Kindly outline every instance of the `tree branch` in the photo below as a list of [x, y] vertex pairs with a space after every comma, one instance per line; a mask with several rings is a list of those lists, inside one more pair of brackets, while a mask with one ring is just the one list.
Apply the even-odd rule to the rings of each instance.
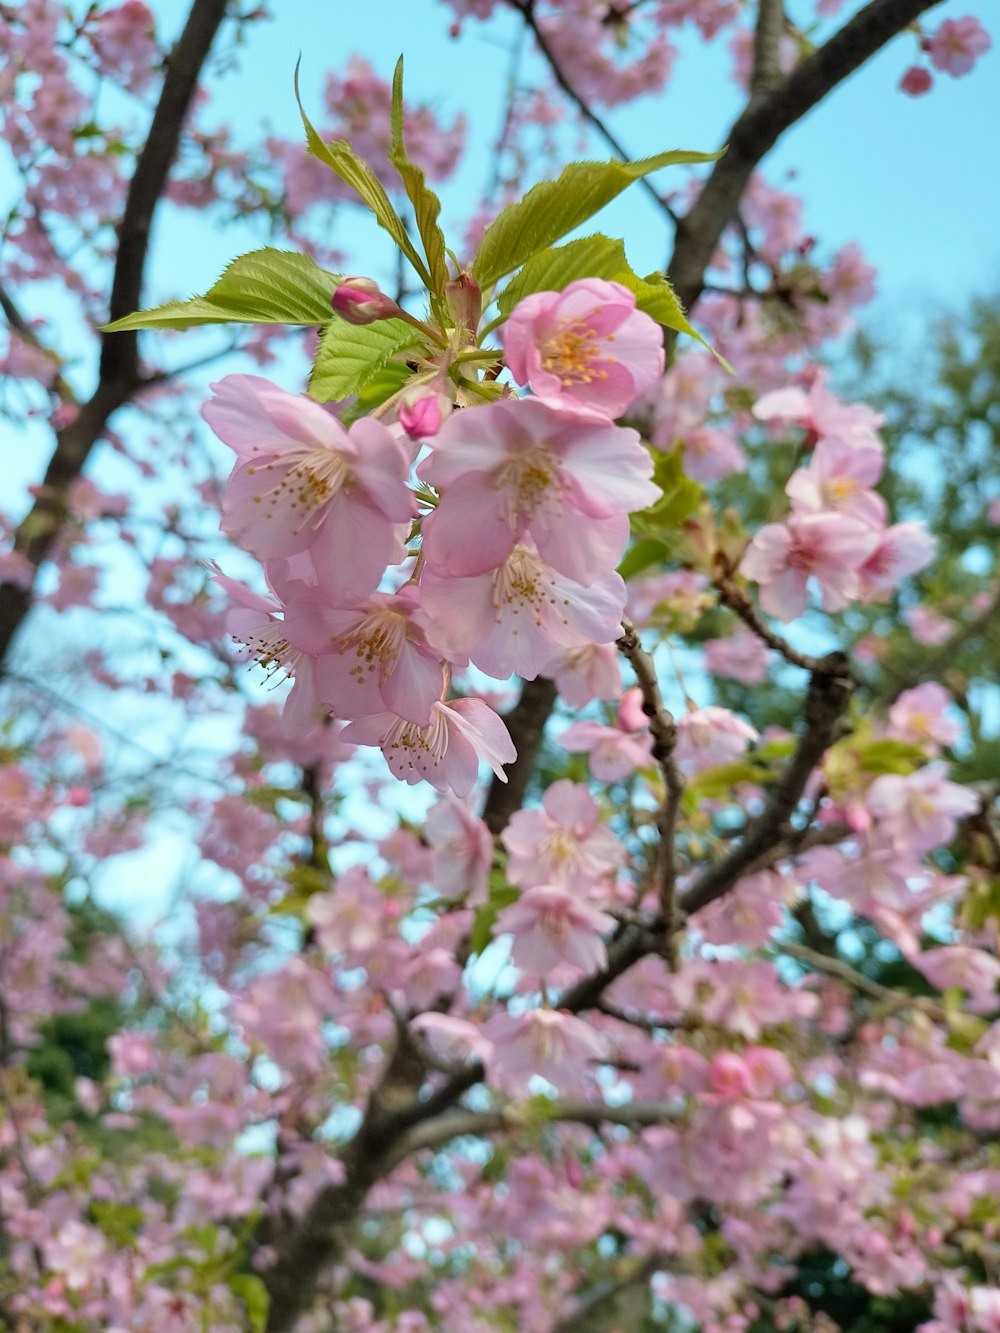
[[630, 620], [624, 618], [622, 622], [623, 635], [617, 640], [617, 645], [632, 667], [642, 693], [644, 714], [649, 718], [649, 729], [653, 738], [652, 756], [661, 770], [665, 788], [658, 819], [659, 840], [657, 878], [661, 914], [670, 940], [674, 933], [674, 914], [677, 874], [676, 841], [676, 825], [684, 790], [684, 780], [674, 756], [677, 739], [677, 728], [673, 717], [664, 705], [652, 657], [644, 649]]
[[690, 309], [701, 293], [707, 271], [726, 226], [732, 221], [751, 174], [782, 134], [822, 100], [830, 91], [921, 15], [942, 0], [871, 0], [825, 43], [804, 60], [771, 91], [751, 99], [730, 130], [727, 152], [714, 166], [693, 207], [679, 223], [668, 276], [682, 305]]
[[[526, 25], [532, 33], [539, 50], [545, 59], [557, 84], [621, 161], [634, 160], [610, 129], [572, 85], [561, 68], [547, 39], [541, 30], [534, 12], [534, 0], [513, 0], [513, 6], [522, 16]], [[664, 212], [670, 222], [676, 225], [679, 218], [666, 199], [661, 196], [648, 178], [642, 177], [638, 182], [660, 211]]]
[[758, 818], [749, 824], [740, 844], [719, 863], [705, 871], [681, 897], [679, 906], [685, 915], [690, 915], [720, 897], [743, 876], [767, 863], [779, 846], [793, 847], [796, 835], [790, 821], [802, 797], [810, 777], [837, 733], [854, 686], [845, 654], [832, 653], [820, 661], [823, 669], [812, 673], [805, 705], [805, 730], [782, 778], [775, 788]]
[[504, 719], [517, 751], [517, 758], [505, 768], [507, 779], [505, 783], [494, 777], [485, 802], [483, 818], [492, 835], [497, 836], [505, 828], [512, 814], [521, 808], [541, 747], [544, 730], [557, 696], [556, 687], [550, 679], [540, 677], [524, 683], [518, 704], [505, 715]]
[[[166, 73], [147, 139], [137, 159], [135, 171], [128, 188], [119, 233], [109, 312], [111, 322], [139, 308], [152, 222], [178, 150], [182, 130], [203, 67], [226, 11], [227, 0], [194, 0], [180, 38], [168, 56]], [[38, 498], [16, 531], [14, 547], [37, 572], [50, 550], [66, 518], [66, 497], [69, 486], [79, 476], [112, 415], [145, 385], [139, 366], [137, 333], [103, 334], [97, 387], [71, 423], [56, 433], [56, 448], [50, 460]], [[13, 638], [31, 608], [34, 580], [26, 587], [10, 583], [0, 583], [0, 670], [6, 661]]]
[[780, 61], [780, 44], [785, 31], [785, 16], [783, 0], [758, 0], [758, 8], [754, 39], [753, 62], [750, 84], [751, 100], [773, 92], [780, 84], [782, 79]]

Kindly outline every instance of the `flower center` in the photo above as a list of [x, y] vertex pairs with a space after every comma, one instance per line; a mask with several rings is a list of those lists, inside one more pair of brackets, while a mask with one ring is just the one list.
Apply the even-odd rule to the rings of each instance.
[[[597, 365], [601, 353], [596, 333], [581, 319], [564, 318], [559, 321], [556, 327], [541, 344], [542, 368], [558, 377], [563, 385], [588, 384], [595, 380], [608, 377], [606, 371], [600, 370]], [[603, 360], [614, 359], [604, 355]]]
[[425, 775], [440, 765], [448, 748], [449, 736], [445, 710], [435, 705], [429, 723], [422, 727], [400, 718], [391, 725], [382, 742], [382, 747], [387, 759]]
[[548, 450], [536, 448], [526, 450], [502, 466], [498, 471], [495, 486], [504, 493], [503, 512], [513, 530], [530, 523], [536, 509], [554, 492], [561, 500], [562, 482], [557, 461]]
[[285, 636], [283, 622], [276, 619], [262, 621], [254, 630], [246, 632], [246, 638], [233, 637], [264, 670], [268, 678], [283, 671], [289, 677], [294, 677], [298, 665], [305, 654], [291, 647]]
[[295, 532], [301, 532], [315, 513], [352, 480], [351, 470], [344, 457], [329, 449], [304, 448], [286, 453], [266, 463], [247, 467], [247, 475], [263, 474], [266, 485], [267, 474], [275, 474], [274, 484], [253, 497], [255, 503], [266, 503], [272, 517], [279, 510], [285, 519], [299, 520]]
[[381, 686], [394, 670], [405, 642], [408, 624], [407, 617], [398, 612], [381, 609], [370, 613], [354, 631], [339, 641], [337, 652], [346, 653], [353, 649], [356, 661], [348, 673], [362, 684], [366, 675], [376, 671], [378, 682]]

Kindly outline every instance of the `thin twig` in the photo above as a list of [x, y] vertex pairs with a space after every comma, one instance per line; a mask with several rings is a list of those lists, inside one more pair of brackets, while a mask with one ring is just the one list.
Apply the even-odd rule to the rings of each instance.
[[664, 705], [652, 657], [644, 649], [632, 622], [625, 617], [622, 622], [623, 632], [616, 645], [632, 666], [643, 698], [642, 710], [649, 720], [649, 729], [653, 739], [652, 757], [659, 766], [664, 782], [665, 790], [658, 819], [659, 839], [657, 881], [661, 913], [670, 941], [675, 935], [675, 902], [677, 878], [676, 829], [685, 783], [674, 756], [677, 739], [677, 727], [673, 717]]
[[[590, 124], [601, 136], [617, 157], [624, 161], [632, 161], [632, 157], [605, 123], [572, 85], [560, 66], [550, 45], [540, 28], [534, 10], [534, 0], [521, 0], [512, 6], [519, 11], [535, 39], [537, 46], [547, 62], [558, 85]], [[640, 185], [673, 225], [678, 224], [678, 215], [646, 176], [639, 179]]]
[[825, 673], [840, 674], [844, 668], [831, 664], [830, 659], [802, 653], [795, 649], [781, 636], [772, 630], [762, 619], [745, 591], [727, 575], [721, 574], [715, 580], [720, 602], [735, 613], [757, 637], [791, 664], [811, 673]]

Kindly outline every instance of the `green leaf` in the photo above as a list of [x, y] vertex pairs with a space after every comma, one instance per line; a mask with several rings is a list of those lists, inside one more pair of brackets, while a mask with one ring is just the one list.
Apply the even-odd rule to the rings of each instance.
[[661, 538], [666, 533], [678, 531], [686, 520], [696, 512], [704, 496], [703, 488], [684, 474], [682, 462], [683, 448], [679, 447], [667, 454], [653, 448], [654, 466], [653, 479], [664, 494], [649, 508], [632, 515], [631, 521], [632, 531], [643, 537]]
[[398, 352], [419, 342], [419, 335], [412, 326], [399, 319], [381, 320], [369, 325], [356, 326], [334, 318], [322, 335], [310, 379], [309, 392], [321, 402], [339, 400], [363, 389], [383, 371]]
[[856, 751], [860, 771], [881, 775], [889, 774], [908, 775], [926, 762], [926, 755], [921, 746], [906, 741], [888, 738], [878, 738], [857, 746]]
[[626, 582], [656, 563], [665, 563], [670, 555], [670, 548], [662, 541], [652, 538], [641, 538], [632, 544], [617, 568], [617, 572]]
[[488, 901], [477, 909], [470, 935], [470, 950], [476, 954], [481, 954], [491, 941], [493, 927], [500, 911], [518, 900], [521, 890], [508, 884], [502, 872], [494, 870], [490, 876], [490, 888]]
[[229, 1277], [228, 1284], [231, 1290], [243, 1304], [250, 1322], [251, 1333], [265, 1333], [270, 1305], [270, 1296], [261, 1278], [252, 1273], [236, 1273]]
[[297, 67], [295, 77], [295, 94], [306, 134], [308, 151], [330, 168], [348, 185], [371, 210], [380, 226], [387, 231], [427, 286], [433, 287], [431, 276], [407, 234], [404, 223], [394, 209], [384, 188], [368, 164], [354, 152], [346, 139], [325, 143], [306, 115], [299, 92]]
[[185, 329], [203, 324], [250, 323], [301, 325], [324, 325], [332, 319], [331, 298], [341, 278], [318, 267], [309, 256], [268, 247], [244, 255], [232, 261], [206, 295], [170, 302], [153, 309], [137, 312], [104, 326], [104, 331], [114, 332], [134, 329], [157, 328]]
[[731, 366], [694, 328], [687, 319], [682, 307], [669, 282], [663, 274], [655, 273], [640, 279], [627, 265], [624, 270], [614, 275], [614, 279], [631, 290], [635, 294], [637, 307], [659, 323], [694, 338], [709, 350], [729, 373], [734, 373]]
[[663, 167], [686, 163], [703, 163], [716, 160], [720, 155], [674, 150], [634, 162], [579, 162], [569, 164], [555, 181], [544, 181], [533, 187], [521, 200], [504, 210], [486, 230], [471, 268], [472, 275], [483, 288], [489, 286], [586, 221], [635, 181]]
[[547, 248], [529, 258], [518, 273], [497, 297], [497, 307], [504, 318], [526, 296], [539, 291], [561, 291], [572, 282], [588, 277], [612, 280], [628, 266], [622, 241], [596, 233], [558, 247]]
[[444, 236], [438, 224], [440, 201], [437, 195], [427, 187], [423, 170], [409, 160], [405, 150], [404, 137], [404, 119], [402, 93], [403, 59], [401, 55], [395, 68], [392, 89], [390, 162], [399, 173], [414, 210], [414, 216], [428, 262], [430, 289], [435, 295], [442, 296], [449, 276], [446, 258]]
[[704, 769], [688, 783], [688, 791], [704, 798], [716, 800], [724, 800], [732, 794], [733, 787], [739, 783], [763, 784], [775, 781], [778, 775], [774, 770], [749, 762], [733, 762]]

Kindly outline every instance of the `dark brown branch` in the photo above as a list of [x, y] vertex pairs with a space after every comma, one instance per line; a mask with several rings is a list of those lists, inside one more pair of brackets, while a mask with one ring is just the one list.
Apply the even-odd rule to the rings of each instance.
[[[942, 0], [871, 0], [824, 44], [804, 60], [770, 92], [751, 99], [730, 130], [727, 153], [716, 163], [690, 212], [680, 220], [668, 275], [682, 305], [689, 310], [702, 292], [705, 276], [724, 230], [736, 215], [738, 204], [754, 170], [784, 132], [802, 118], [832, 90], [887, 43]], [[878, 151], [877, 145], [868, 145], [867, 151]]]
[[829, 665], [829, 660], [798, 652], [782, 637], [772, 630], [762, 619], [745, 591], [728, 576], [721, 575], [714, 581], [719, 594], [720, 602], [735, 613], [762, 642], [782, 656], [789, 663], [812, 673], [828, 670], [836, 674], [839, 668]]
[[51, 384], [51, 390], [65, 405], [76, 406], [76, 398], [72, 388], [59, 372], [59, 358], [45, 345], [25, 318], [14, 300], [4, 287], [0, 284], [0, 307], [11, 329], [21, 341], [36, 349], [52, 361], [54, 375]]
[[757, 869], [766, 864], [780, 846], [794, 849], [796, 832], [790, 823], [810, 778], [829, 746], [836, 738], [854, 686], [845, 654], [832, 653], [821, 660], [823, 669], [812, 673], [805, 703], [805, 728], [795, 752], [760, 815], [749, 824], [741, 842], [721, 862], [705, 871], [681, 897], [680, 908], [687, 916], [719, 898], [752, 868]]
[[755, 28], [752, 71], [750, 82], [751, 99], [766, 95], [774, 90], [781, 82], [780, 49], [786, 23], [783, 0], [758, 0], [758, 10]]
[[553, 682], [543, 676], [524, 683], [518, 704], [503, 717], [517, 751], [517, 759], [506, 767], [507, 783], [494, 778], [490, 787], [482, 818], [495, 837], [504, 829], [513, 813], [520, 809], [540, 751], [545, 727], [555, 702], [557, 693]]
[[644, 650], [633, 625], [627, 618], [622, 620], [623, 633], [616, 645], [632, 666], [643, 698], [643, 711], [649, 720], [649, 729], [653, 739], [652, 757], [659, 766], [664, 782], [664, 795], [658, 818], [659, 843], [657, 862], [657, 882], [661, 913], [669, 939], [674, 936], [674, 912], [677, 876], [676, 827], [685, 783], [674, 756], [677, 739], [677, 728], [673, 717], [664, 705], [652, 657]]
[[[108, 319], [119, 319], [139, 308], [152, 222], [178, 150], [181, 134], [202, 70], [227, 7], [227, 0], [195, 0], [180, 38], [167, 58], [165, 78], [147, 139], [137, 159], [135, 171], [128, 189], [119, 232]], [[67, 490], [81, 472], [113, 413], [133, 398], [145, 383], [139, 367], [137, 333], [103, 334], [98, 382], [91, 399], [81, 405], [75, 420], [56, 433], [56, 444], [38, 498], [15, 534], [15, 548], [36, 571], [47, 556], [65, 521]], [[5, 663], [13, 638], [30, 610], [34, 583], [27, 587], [6, 583], [0, 584], [0, 669]]]

